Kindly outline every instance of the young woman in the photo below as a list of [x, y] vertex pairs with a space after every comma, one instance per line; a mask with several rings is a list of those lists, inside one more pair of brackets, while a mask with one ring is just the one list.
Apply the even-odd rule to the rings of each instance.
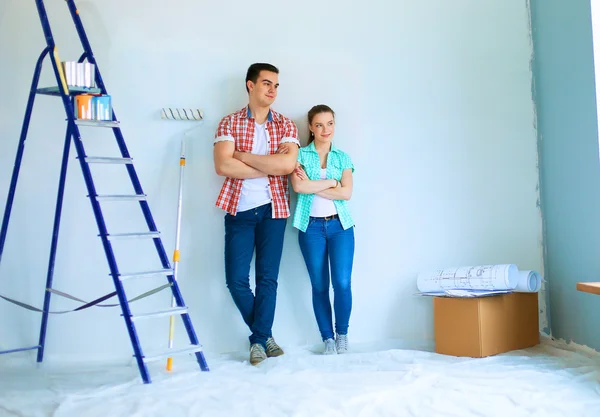
[[[324, 354], [345, 353], [348, 349], [348, 328], [352, 305], [351, 280], [355, 244], [354, 237], [354, 223], [350, 214], [347, 203], [352, 194], [354, 166], [349, 155], [340, 150], [332, 143], [335, 127], [335, 112], [327, 105], [316, 105], [308, 113], [308, 121], [310, 133], [308, 145], [299, 150], [297, 169], [291, 174], [292, 186], [298, 197], [293, 223], [293, 226], [299, 229], [299, 243], [307, 268], [311, 282], [313, 307], [319, 330], [324, 343]], [[330, 276], [334, 291], [335, 336], [330, 299]]]

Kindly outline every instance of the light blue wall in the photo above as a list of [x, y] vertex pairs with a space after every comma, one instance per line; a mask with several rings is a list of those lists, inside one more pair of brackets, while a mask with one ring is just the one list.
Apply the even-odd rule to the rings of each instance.
[[[174, 248], [180, 139], [189, 128], [183, 205], [179, 281], [201, 342], [209, 353], [248, 350], [248, 332], [224, 284], [223, 212], [214, 206], [223, 179], [213, 173], [212, 142], [220, 117], [247, 104], [244, 74], [250, 62], [272, 62], [281, 69], [279, 94], [274, 108], [297, 122], [303, 141], [307, 136], [306, 112], [315, 104], [326, 103], [336, 110], [336, 144], [351, 155], [356, 168], [351, 210], [357, 225], [353, 278], [352, 343], [398, 340], [402, 347], [433, 347], [433, 311], [431, 299], [414, 296], [418, 272], [458, 265], [514, 263], [521, 269], [542, 270], [542, 224], [538, 206], [537, 148], [529, 62], [532, 53], [527, 3], [522, 0], [485, 1], [481, 0], [377, 0], [350, 3], [346, 0], [262, 1], [259, 8], [248, 7], [248, 1], [142, 0], [77, 1], [79, 11], [139, 175], [166, 248]], [[43, 295], [64, 134], [64, 111], [53, 98], [37, 98], [0, 269], [0, 293], [39, 306]], [[0, 215], [8, 188], [34, 64], [45, 42], [33, 1], [0, 0], [0, 174]], [[73, 156], [69, 167], [55, 272], [55, 287], [86, 300], [110, 292], [112, 286], [78, 163]], [[121, 316], [110, 309], [92, 309], [50, 320], [45, 358], [75, 361], [131, 359], [131, 349]], [[298, 244], [298, 231], [288, 222], [273, 332], [284, 348], [321, 342], [312, 309], [310, 283]], [[0, 332], [0, 349], [31, 345], [38, 337], [39, 316], [0, 300]], [[75, 60], [82, 54], [64, 1], [45, 1], [62, 60]], [[118, 241], [119, 267], [125, 271], [159, 268], [151, 242]], [[104, 205], [109, 232], [143, 231], [143, 219], [134, 206]], [[93, 170], [100, 194], [127, 194], [132, 192], [119, 166]], [[82, 134], [89, 156], [117, 156], [110, 132], [87, 128]], [[201, 124], [160, 120], [161, 107], [201, 108], [206, 116]], [[160, 350], [169, 330], [157, 322], [140, 324], [140, 338], [145, 348]], [[137, 313], [169, 307], [171, 297], [165, 292], [133, 305]], [[131, 296], [145, 292], [158, 282], [133, 282], [126, 286]], [[55, 298], [51, 309], [72, 309], [72, 301]], [[175, 346], [183, 345], [185, 332], [175, 331]], [[46, 70], [40, 85], [56, 83]]]
[[577, 281], [600, 281], [600, 174], [590, 0], [531, 0], [531, 6], [534, 52], [534, 92], [537, 110], [540, 158], [542, 210], [545, 229], [545, 271], [549, 286], [551, 325], [552, 335], [600, 350], [600, 297], [575, 291]]

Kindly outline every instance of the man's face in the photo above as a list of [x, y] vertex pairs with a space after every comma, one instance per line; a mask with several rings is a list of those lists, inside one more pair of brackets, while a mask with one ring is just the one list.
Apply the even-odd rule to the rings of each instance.
[[250, 99], [260, 106], [267, 107], [271, 106], [277, 96], [277, 91], [279, 86], [278, 79], [278, 74], [273, 72], [263, 70], [260, 72], [256, 82], [248, 81], [247, 85], [248, 85]]

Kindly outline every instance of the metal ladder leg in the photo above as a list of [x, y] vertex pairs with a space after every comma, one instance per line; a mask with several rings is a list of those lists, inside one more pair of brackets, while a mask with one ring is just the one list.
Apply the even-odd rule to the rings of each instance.
[[50, 255], [49, 259], [43, 307], [42, 320], [40, 329], [39, 346], [37, 357], [37, 362], [42, 362], [44, 353], [46, 332], [47, 328], [51, 294], [48, 289], [52, 288], [55, 261], [58, 242], [60, 223], [64, 193], [68, 163], [72, 132], [67, 128], [65, 139], [58, 190], [55, 213]]
[[15, 192], [23, 156], [25, 143], [27, 135], [36, 94], [44, 58], [49, 53], [50, 48], [46, 47], [40, 55], [36, 64], [25, 114], [21, 132], [16, 156], [4, 213], [2, 225], [0, 232], [0, 261], [2, 256], [6, 238], [8, 226], [14, 200]]

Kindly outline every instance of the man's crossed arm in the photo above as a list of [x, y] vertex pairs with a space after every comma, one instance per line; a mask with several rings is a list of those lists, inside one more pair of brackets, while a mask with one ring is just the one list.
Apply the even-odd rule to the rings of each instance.
[[298, 146], [294, 143], [287, 143], [281, 144], [276, 154], [268, 155], [257, 155], [246, 152], [235, 151], [235, 146], [233, 142], [229, 141], [219, 141], [214, 146], [214, 160], [215, 170], [218, 175], [232, 178], [243, 179], [265, 177], [268, 175], [288, 175], [294, 171], [298, 154]]

